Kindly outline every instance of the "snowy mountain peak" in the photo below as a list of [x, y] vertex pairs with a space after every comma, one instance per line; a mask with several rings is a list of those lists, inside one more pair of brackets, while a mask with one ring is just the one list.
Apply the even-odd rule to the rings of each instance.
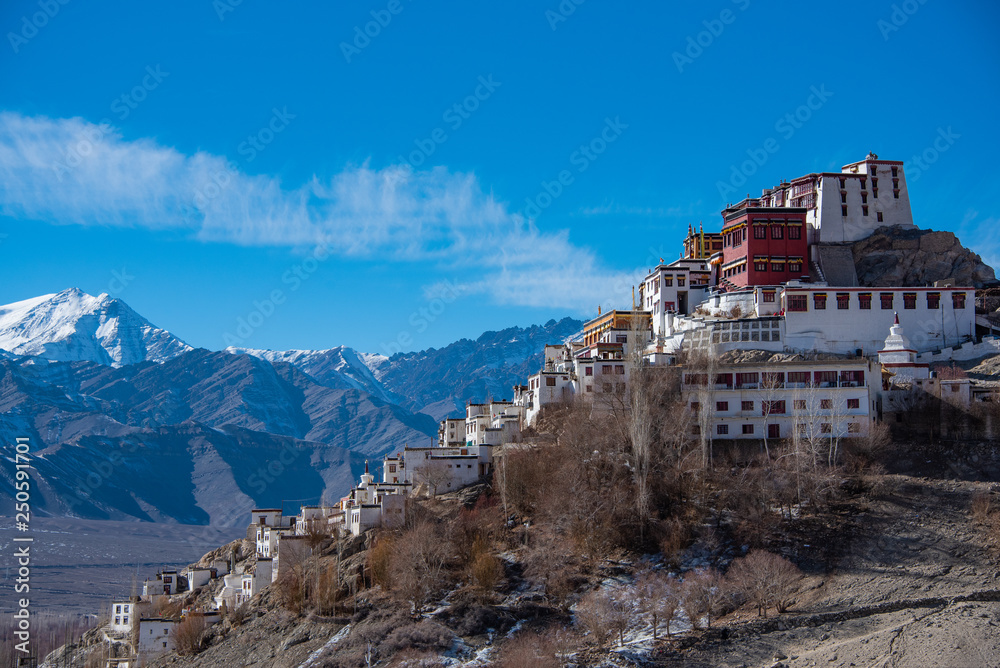
[[248, 354], [272, 363], [279, 362], [289, 363], [328, 387], [360, 389], [389, 403], [397, 403], [398, 399], [383, 387], [374, 371], [388, 359], [383, 355], [358, 352], [346, 346], [338, 346], [324, 350], [299, 350], [277, 351], [230, 347], [225, 351], [234, 354]]
[[165, 330], [157, 328], [122, 301], [103, 293], [94, 297], [76, 287], [59, 292], [0, 306], [0, 349], [19, 355], [30, 355], [57, 361], [88, 361], [116, 367], [145, 361], [162, 362], [192, 348]]

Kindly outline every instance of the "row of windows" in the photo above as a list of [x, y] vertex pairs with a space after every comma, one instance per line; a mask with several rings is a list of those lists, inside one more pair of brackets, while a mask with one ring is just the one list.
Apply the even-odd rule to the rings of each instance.
[[[780, 225], [758, 225], [756, 223], [753, 227], [755, 239], [768, 239], [767, 231], [769, 226], [771, 231], [771, 239], [783, 239], [785, 228]], [[797, 240], [802, 238], [802, 230], [801, 225], [795, 224], [787, 227], [788, 239], [793, 240]]]
[[[624, 365], [614, 365], [606, 364], [601, 366], [601, 374], [606, 375], [611, 374], [624, 375], [625, 371]], [[585, 368], [585, 376], [593, 376], [593, 367], [589, 366]]]
[[[781, 438], [780, 424], [767, 424], [768, 438]], [[751, 423], [745, 423], [741, 425], [743, 435], [753, 435], [755, 432], [755, 425]], [[729, 424], [718, 424], [716, 427], [716, 435], [723, 436], [729, 435]], [[857, 422], [852, 422], [847, 425], [849, 434], [860, 434], [861, 430], [861, 425]], [[832, 423], [820, 423], [819, 428], [820, 434], [833, 434]], [[800, 435], [806, 435], [808, 432], [808, 425], [804, 423], [796, 423], [796, 429]], [[701, 430], [700, 426], [695, 425], [692, 430], [694, 435], [700, 435]]]
[[[768, 388], [783, 388], [787, 385], [793, 387], [809, 386], [826, 387], [864, 387], [864, 372], [860, 370], [825, 370], [819, 371], [758, 372], [723, 373], [715, 374], [714, 381], [715, 386], [723, 386], [727, 389], [756, 389], [761, 386]], [[708, 374], [690, 373], [684, 375], [684, 385], [706, 386]]]
[[[789, 295], [787, 302], [788, 311], [802, 312], [808, 310], [808, 303], [806, 295]], [[936, 310], [940, 308], [941, 292], [926, 292], [925, 296], [927, 309]], [[894, 293], [879, 293], [881, 310], [894, 310]], [[857, 293], [858, 308], [864, 310], [870, 310], [872, 306], [872, 293]], [[827, 293], [813, 293], [813, 310], [825, 310], [827, 306]], [[903, 309], [908, 310], [916, 309], [917, 299], [917, 293], [903, 293]], [[953, 309], [964, 309], [966, 304], [966, 293], [960, 292], [953, 292], [952, 297]], [[850, 308], [850, 293], [835, 293], [838, 309], [845, 310]]]
[[[769, 401], [763, 400], [759, 402], [762, 415], [786, 413], [786, 400]], [[744, 412], [753, 412], [757, 403], [753, 400], [742, 400], [740, 410]], [[807, 399], [794, 399], [793, 404], [794, 410], [799, 411], [807, 410]], [[833, 399], [821, 399], [819, 405], [820, 410], [833, 410]], [[729, 412], [729, 401], [716, 401], [716, 412]], [[846, 409], [860, 409], [860, 399], [846, 399]], [[700, 402], [691, 402], [691, 410], [697, 413], [700, 409]]]

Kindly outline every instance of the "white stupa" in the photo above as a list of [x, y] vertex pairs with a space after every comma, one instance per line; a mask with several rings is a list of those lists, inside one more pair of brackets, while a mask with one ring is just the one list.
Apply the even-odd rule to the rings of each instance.
[[899, 380], [908, 380], [929, 378], [929, 365], [925, 363], [921, 364], [916, 361], [917, 351], [911, 347], [910, 342], [903, 332], [903, 328], [899, 322], [898, 314], [894, 313], [894, 323], [890, 328], [890, 334], [885, 340], [883, 349], [878, 352], [879, 361], [883, 368], [889, 371]]

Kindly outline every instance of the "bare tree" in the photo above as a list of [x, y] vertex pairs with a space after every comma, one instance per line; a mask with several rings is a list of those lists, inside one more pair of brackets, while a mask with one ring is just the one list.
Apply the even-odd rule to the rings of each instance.
[[663, 571], [655, 571], [650, 569], [641, 573], [634, 586], [634, 592], [637, 609], [640, 614], [649, 618], [652, 627], [654, 642], [657, 638], [659, 622], [665, 622], [668, 637], [670, 637], [670, 623], [680, 603], [676, 581]]
[[587, 595], [580, 604], [577, 617], [589, 632], [599, 647], [603, 647], [611, 635], [617, 634], [620, 646], [624, 646], [624, 634], [628, 629], [636, 614], [636, 606], [630, 591], [626, 589], [618, 589], [602, 588]]
[[774, 370], [773, 365], [767, 364], [762, 374], [758, 387], [758, 394], [761, 406], [762, 430], [763, 443], [766, 460], [770, 462], [771, 458], [768, 440], [769, 436], [769, 428], [768, 419], [775, 411], [776, 397], [780, 394], [779, 390], [784, 387], [783, 373]]
[[452, 474], [448, 467], [447, 462], [439, 459], [429, 459], [414, 468], [414, 482], [419, 483], [423, 483], [427, 485], [431, 496], [436, 496], [440, 487], [450, 482], [452, 478]]
[[714, 615], [721, 609], [721, 605], [726, 597], [725, 583], [719, 574], [713, 568], [691, 571], [684, 579], [681, 589], [681, 606], [688, 617], [693, 628], [698, 628], [702, 617], [706, 619], [706, 624], [709, 628]]
[[753, 550], [745, 556], [734, 561], [726, 577], [734, 589], [742, 593], [746, 598], [757, 606], [758, 614], [766, 618], [768, 607], [775, 606], [779, 612], [784, 612], [792, 604], [792, 597], [801, 574], [798, 568], [784, 557], [761, 550]]
[[205, 629], [205, 625], [204, 618], [199, 615], [188, 615], [181, 620], [174, 628], [171, 633], [176, 650], [180, 655], [194, 655], [201, 651], [202, 641]]
[[442, 586], [449, 557], [448, 545], [437, 524], [430, 522], [426, 522], [403, 533], [396, 542], [396, 548], [391, 558], [390, 567], [390, 577], [393, 589], [402, 599], [411, 603], [411, 613], [415, 614]]

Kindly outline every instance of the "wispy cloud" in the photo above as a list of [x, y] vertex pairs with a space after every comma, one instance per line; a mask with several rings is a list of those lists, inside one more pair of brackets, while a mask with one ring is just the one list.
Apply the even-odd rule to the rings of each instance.
[[648, 217], [653, 218], [680, 218], [695, 215], [697, 202], [687, 207], [648, 207], [624, 205], [612, 201], [599, 206], [583, 207], [579, 209], [579, 215], [588, 216], [604, 216], [608, 215]]
[[497, 303], [589, 309], [608, 296], [608, 286], [630, 280], [634, 273], [606, 270], [591, 250], [571, 244], [565, 231], [543, 232], [485, 191], [474, 174], [455, 173], [441, 167], [419, 172], [406, 165], [375, 169], [366, 164], [348, 167], [330, 178], [315, 177], [299, 187], [287, 188], [274, 176], [245, 174], [221, 156], [200, 152], [188, 155], [150, 140], [125, 140], [114, 127], [99, 126], [79, 118], [55, 119], [0, 112], [0, 213], [22, 220], [64, 224], [138, 227], [186, 230], [199, 240], [245, 245], [298, 247], [322, 244], [341, 256], [435, 263], [442, 269], [477, 269], [477, 279], [464, 285], [468, 291], [489, 294]]

